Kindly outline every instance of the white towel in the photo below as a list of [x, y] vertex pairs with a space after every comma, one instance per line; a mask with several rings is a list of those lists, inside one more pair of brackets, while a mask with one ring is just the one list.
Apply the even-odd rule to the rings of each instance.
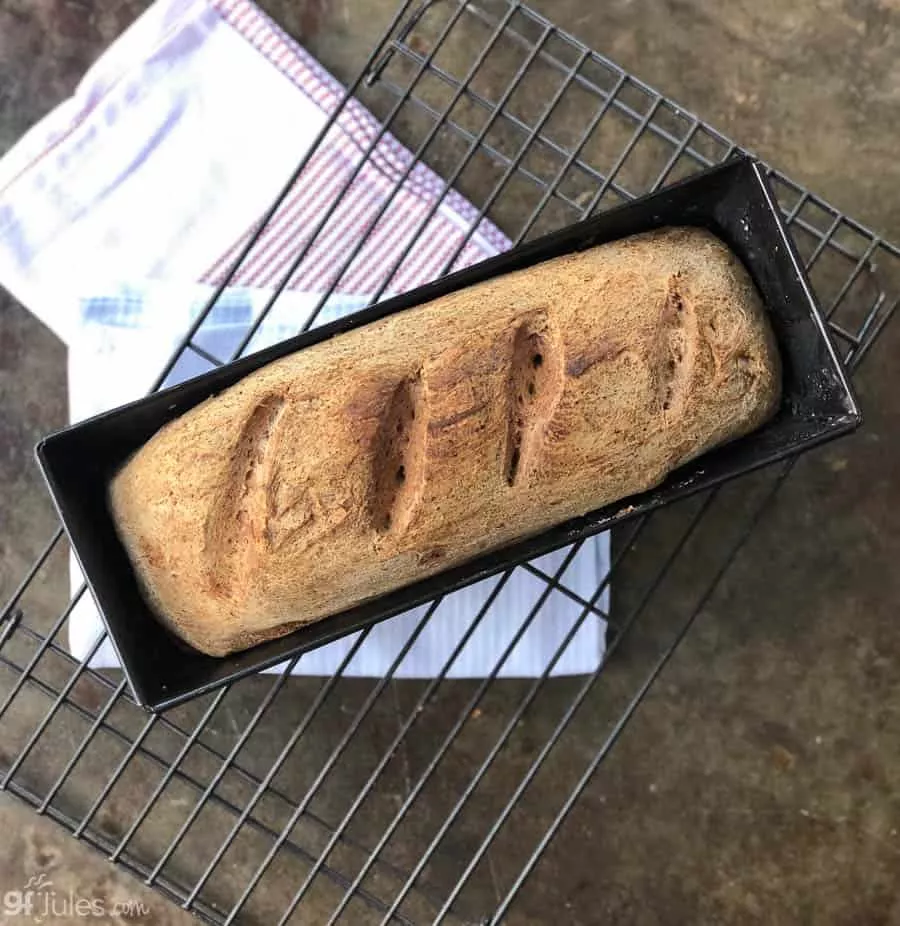
[[[247, 0], [158, 0], [90, 69], [73, 96], [31, 130], [0, 162], [0, 281], [69, 345], [69, 385], [73, 422], [145, 394], [296, 165], [302, 160], [341, 98], [342, 88], [308, 54]], [[510, 246], [505, 237], [435, 175], [387, 133], [374, 144], [380, 126], [360, 104], [351, 101], [313, 153], [304, 172], [194, 339], [201, 349], [227, 361], [346, 182], [356, 176], [248, 349], [292, 336], [321, 307], [313, 323], [328, 321], [379, 297], [420, 285], [446, 269], [474, 263]], [[542, 578], [518, 568], [450, 669], [449, 677], [477, 677], [488, 673], [545, 588]], [[493, 578], [447, 597], [400, 666], [398, 677], [428, 677], [437, 673], [498, 580]], [[501, 677], [541, 674], [583, 608], [576, 599], [554, 589], [500, 671]], [[377, 626], [346, 670], [347, 675], [383, 675], [424, 611], [418, 609]], [[552, 671], [556, 675], [588, 672], [596, 668], [604, 647], [604, 621], [591, 612]], [[608, 537], [586, 543], [560, 580], [576, 595], [591, 597], [609, 566]], [[95, 604], [84, 595], [68, 624], [72, 655], [84, 660], [103, 630]], [[348, 637], [303, 656], [296, 673], [331, 674], [356, 637]], [[210, 368], [200, 353], [183, 353], [167, 385]], [[105, 639], [91, 662], [96, 666], [115, 665], [113, 649]], [[535, 564], [551, 575], [565, 556], [562, 550]], [[399, 257], [413, 239], [412, 255], [393, 273]], [[73, 590], [83, 581], [73, 560]]]

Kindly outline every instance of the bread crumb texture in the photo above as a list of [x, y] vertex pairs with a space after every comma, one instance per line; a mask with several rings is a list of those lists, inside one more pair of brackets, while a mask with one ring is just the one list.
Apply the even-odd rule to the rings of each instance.
[[780, 396], [780, 362], [763, 307], [746, 270], [722, 242], [704, 230], [673, 227], [558, 258], [466, 289], [323, 342], [266, 366], [163, 428], [136, 453], [111, 484], [110, 499], [117, 528], [155, 613], [178, 635], [204, 653], [220, 656], [245, 648], [656, 485], [672, 470], [714, 446], [753, 431], [775, 412]]

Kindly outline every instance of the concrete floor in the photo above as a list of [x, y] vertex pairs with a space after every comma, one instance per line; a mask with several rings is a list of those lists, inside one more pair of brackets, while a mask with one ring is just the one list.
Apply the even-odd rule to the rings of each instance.
[[[863, 432], [804, 458], [559, 835], [510, 916], [511, 923], [633, 923], [900, 924], [900, 689], [897, 684], [900, 529], [896, 516], [895, 449], [900, 403], [893, 373], [900, 327], [894, 324], [868, 358], [856, 383], [867, 418]], [[900, 125], [900, 8], [895, 0], [834, 0], [709, 4], [694, 0], [560, 0], [533, 5], [588, 44], [603, 51], [889, 239], [900, 240], [898, 129]], [[52, 515], [30, 456], [35, 440], [65, 420], [64, 348], [11, 300], [0, 293], [0, 599], [7, 595], [52, 529]], [[725, 493], [635, 637], [622, 649], [599, 697], [577, 721], [550, 778], [539, 775], [515, 834], [524, 846], [532, 844], [632, 691], [693, 603], [730, 537], [769, 478], [763, 475]], [[0, 152], [72, 87], [89, 62], [145, 4], [0, 0]], [[0, 824], [16, 837], [0, 840], [0, 890], [16, 889], [37, 870], [84, 896], [145, 898], [151, 910], [140, 922], [177, 923], [187, 917], [6, 796], [0, 802]], [[390, 0], [308, 0], [304, 4], [269, 0], [264, 6], [342, 78], [351, 78], [394, 5]], [[533, 757], [575, 689], [560, 684], [529, 713], [480, 807], [497, 807]], [[441, 783], [452, 796], [523, 689], [514, 685], [493, 694]], [[631, 558], [618, 586], [616, 607], [626, 614], [647, 572], [691, 513], [690, 504], [664, 516]], [[377, 836], [404, 780], [424, 766], [443, 731], [438, 713], [433, 728], [419, 732], [403, 754], [407, 767], [389, 776], [367, 821]], [[491, 853], [491, 870], [475, 883], [464, 919], [486, 912], [521, 860], [513, 838]], [[242, 688], [231, 709], [210, 726], [226, 748], [264, 690], [254, 681]], [[289, 795], [317, 768], [333, 738], [325, 728], [282, 786]], [[273, 884], [247, 922], [269, 922], [296, 884]], [[106, 815], [110, 831], [152, 785], [136, 777]], [[391, 734], [392, 712], [378, 709], [363, 750], [383, 749]], [[178, 817], [177, 795], [143, 843], [148, 853]], [[351, 771], [322, 811], [338, 813], [359, 782]], [[364, 698], [364, 688], [348, 686], [337, 700], [334, 721]], [[436, 707], [452, 719], [468, 689], [452, 687]], [[220, 825], [213, 819], [192, 847], [202, 858]], [[41, 592], [48, 610], [63, 592], [63, 574]], [[275, 747], [263, 739], [251, 761], [263, 772]], [[419, 689], [397, 686], [397, 711], [411, 707]], [[458, 832], [457, 858], [465, 859], [475, 822]], [[414, 864], [416, 840], [410, 835], [395, 857]], [[0, 740], [12, 753], [18, 731], [9, 726]], [[299, 704], [313, 688], [299, 682], [290, 689]], [[430, 874], [439, 885], [454, 874], [450, 864]], [[430, 807], [437, 816], [448, 797], [435, 792]], [[314, 906], [301, 922], [319, 922]]]

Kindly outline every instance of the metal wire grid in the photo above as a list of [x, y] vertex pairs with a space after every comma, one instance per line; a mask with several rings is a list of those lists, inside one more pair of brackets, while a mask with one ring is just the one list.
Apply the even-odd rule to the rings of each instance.
[[[181, 904], [211, 922], [498, 922], [529, 900], [523, 887], [657, 676], [703, 608], [792, 466], [788, 464], [641, 519], [618, 534], [613, 564], [599, 589], [572, 588], [566, 573], [582, 546], [520, 567], [537, 583], [532, 607], [523, 616], [503, 609], [503, 594], [514, 569], [484, 584], [484, 604], [439, 676], [428, 682], [396, 682], [391, 676], [441, 602], [434, 602], [384, 679], [366, 681], [340, 678], [365, 632], [333, 678], [322, 680], [257, 676], [159, 716], [147, 716], [133, 702], [120, 673], [95, 670], [70, 658], [60, 639], [79, 592], [60, 613], [56, 605], [65, 587], [66, 542], [58, 529], [9, 601], [0, 621], [0, 785]], [[738, 149], [728, 139], [530, 10], [508, 0], [475, 4], [441, 0], [403, 6], [319, 139], [332, 130], [349, 97], [358, 96], [451, 187], [459, 188], [518, 242], [721, 161]], [[775, 171], [771, 180], [847, 363], [854, 371], [897, 307], [900, 290], [900, 251]], [[500, 664], [553, 595], [563, 595], [578, 611], [577, 621], [537, 680], [496, 682]], [[588, 678], [547, 680], [549, 672], [582, 621], [591, 618], [614, 575], [618, 619], [603, 665]], [[443, 676], [480, 621], [499, 618], [521, 622], [493, 673], [481, 682], [448, 682]], [[162, 384], [186, 350], [213, 364], [223, 362], [196, 342], [205, 320], [228, 284], [224, 281], [159, 378]], [[247, 349], [277, 298], [278, 292], [236, 346], [235, 356]], [[327, 222], [325, 218], [284, 274], [285, 286]], [[314, 324], [325, 297], [299, 328]], [[286, 186], [301, 180], [308, 157]], [[354, 251], [331, 283], [353, 265]], [[237, 261], [252, 253], [251, 239]]]

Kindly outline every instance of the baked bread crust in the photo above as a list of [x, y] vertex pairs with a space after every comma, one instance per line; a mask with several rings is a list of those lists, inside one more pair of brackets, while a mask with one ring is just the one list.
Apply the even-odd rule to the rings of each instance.
[[759, 427], [776, 409], [780, 396], [780, 361], [761, 301], [744, 267], [720, 240], [704, 230], [676, 227], [617, 241], [488, 281], [352, 331], [275, 361], [166, 426], [135, 454], [113, 481], [109, 498], [119, 534], [154, 611], [173, 631], [197, 649], [217, 657], [246, 648], [660, 483], [673, 469], [709, 449]]

